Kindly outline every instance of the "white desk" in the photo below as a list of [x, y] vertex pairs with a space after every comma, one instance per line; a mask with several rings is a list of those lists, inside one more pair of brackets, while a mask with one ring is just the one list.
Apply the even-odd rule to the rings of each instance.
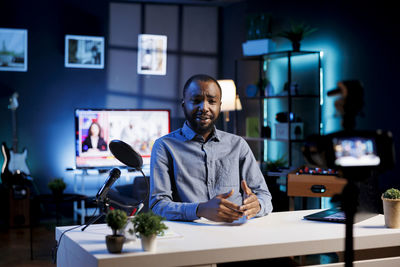
[[[105, 235], [110, 234], [111, 230], [103, 224], [89, 226], [83, 233], [79, 228], [65, 234], [59, 247], [57, 265], [63, 267], [74, 266], [109, 266], [113, 267], [136, 266], [183, 266], [206, 265], [212, 266], [216, 263], [256, 259], [281, 257], [331, 252], [344, 251], [345, 224], [319, 222], [304, 220], [303, 216], [317, 211], [315, 210], [298, 211], [273, 213], [265, 217], [251, 220], [245, 224], [236, 226], [211, 223], [185, 222], [166, 222], [167, 226], [175, 233], [181, 236], [159, 239], [156, 253], [145, 252], [141, 250], [140, 240], [124, 245], [122, 254], [108, 254], [105, 243]], [[384, 215], [379, 215], [354, 225], [354, 250], [399, 246], [400, 255], [400, 229], [389, 229], [384, 226]], [[62, 231], [71, 227], [56, 227], [56, 234], [57, 241]]]

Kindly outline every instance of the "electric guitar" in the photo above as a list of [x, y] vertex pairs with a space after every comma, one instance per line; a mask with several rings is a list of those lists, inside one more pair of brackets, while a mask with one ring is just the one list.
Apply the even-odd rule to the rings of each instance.
[[17, 133], [16, 110], [18, 107], [18, 93], [15, 92], [10, 98], [8, 107], [12, 112], [12, 121], [13, 139], [13, 143], [12, 150], [8, 149], [7, 145], [3, 142], [1, 147], [4, 160], [3, 165], [1, 171], [1, 178], [3, 184], [8, 185], [21, 184], [30, 174], [29, 168], [26, 163], [27, 153], [26, 147], [22, 153], [18, 153], [18, 149], [17, 144], [18, 144]]

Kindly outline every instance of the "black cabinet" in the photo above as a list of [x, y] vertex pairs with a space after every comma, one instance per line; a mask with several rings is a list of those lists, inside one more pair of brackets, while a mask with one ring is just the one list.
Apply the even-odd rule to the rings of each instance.
[[324, 101], [321, 96], [322, 86], [321, 52], [317, 51], [280, 51], [252, 57], [246, 57], [236, 60], [235, 67], [235, 80], [243, 110], [238, 112], [237, 134], [243, 136], [248, 142], [256, 157], [260, 162], [264, 171], [269, 172], [273, 171], [274, 163], [288, 167], [298, 167], [305, 164], [301, 150], [305, 138], [312, 134], [320, 134], [322, 130], [321, 115], [321, 107]]

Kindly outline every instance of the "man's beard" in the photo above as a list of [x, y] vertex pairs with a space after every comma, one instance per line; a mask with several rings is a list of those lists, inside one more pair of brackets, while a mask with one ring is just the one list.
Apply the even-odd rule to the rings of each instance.
[[211, 122], [206, 126], [203, 126], [196, 120], [197, 119], [192, 117], [192, 114], [187, 114], [186, 110], [184, 110], [185, 116], [190, 126], [196, 133], [203, 134], [209, 132], [211, 132], [214, 128], [217, 118], [211, 118]]

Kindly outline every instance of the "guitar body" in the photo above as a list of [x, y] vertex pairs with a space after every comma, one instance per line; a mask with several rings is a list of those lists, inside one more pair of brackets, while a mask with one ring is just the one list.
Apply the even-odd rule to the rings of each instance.
[[4, 158], [4, 160], [1, 171], [1, 175], [2, 183], [5, 184], [10, 184], [10, 180], [12, 179], [12, 174], [9, 170], [8, 168], [10, 156], [10, 151], [4, 142], [2, 144], [2, 154]]
[[27, 149], [23, 149], [25, 150], [21, 153], [15, 153], [12, 151], [10, 151], [10, 160], [8, 168], [11, 173], [14, 174], [18, 173], [22, 173], [26, 175], [30, 175], [30, 172], [26, 163], [27, 155]]
[[12, 119], [13, 141], [13, 146], [11, 151], [3, 141], [2, 146], [2, 153], [4, 158], [4, 162], [1, 171], [1, 175], [2, 183], [9, 186], [14, 185], [19, 185], [23, 184], [30, 174], [30, 172], [26, 163], [27, 154], [27, 150], [24, 149], [23, 153], [18, 153], [17, 142], [18, 141], [17, 136], [16, 110], [18, 107], [18, 93], [15, 92], [10, 98], [9, 106], [8, 107], [12, 112]]
[[4, 159], [1, 175], [2, 182], [7, 185], [22, 184], [26, 178], [30, 173], [29, 169], [26, 163], [27, 153], [27, 149], [24, 149], [23, 153], [16, 153], [13, 151], [8, 149], [5, 143], [2, 143], [2, 152]]

